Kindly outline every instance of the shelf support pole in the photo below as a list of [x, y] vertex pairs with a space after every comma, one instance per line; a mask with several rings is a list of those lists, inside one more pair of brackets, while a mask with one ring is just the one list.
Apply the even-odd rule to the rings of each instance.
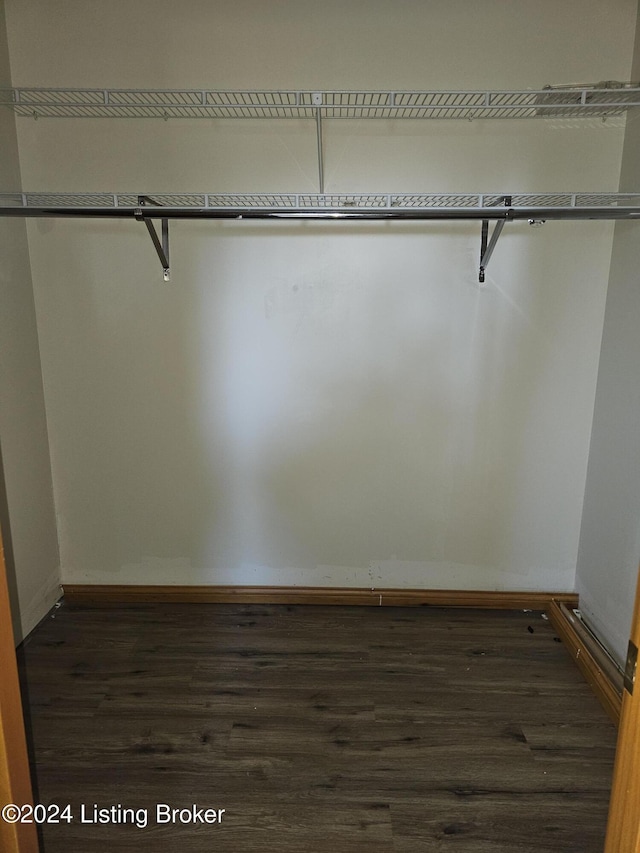
[[315, 106], [317, 144], [318, 160], [319, 186], [319, 190], [320, 194], [324, 194], [324, 162], [323, 139], [321, 107], [323, 98], [322, 93], [312, 93], [312, 102]]
[[170, 281], [169, 240], [169, 225], [168, 218], [161, 218], [161, 238], [158, 234], [152, 221], [144, 215], [142, 208], [148, 203], [158, 206], [153, 200], [145, 196], [138, 196], [138, 202], [139, 206], [135, 211], [135, 218], [139, 221], [143, 221], [147, 229], [157, 253], [163, 269], [163, 281]]

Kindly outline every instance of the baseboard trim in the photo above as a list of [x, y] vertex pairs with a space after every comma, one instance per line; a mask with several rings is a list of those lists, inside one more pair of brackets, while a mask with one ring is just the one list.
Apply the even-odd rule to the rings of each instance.
[[578, 594], [558, 592], [517, 592], [509, 591], [339, 588], [331, 587], [318, 587], [191, 585], [119, 585], [63, 584], [64, 599], [69, 602], [96, 605], [136, 603], [208, 603], [401, 606], [455, 607], [485, 609], [517, 609], [547, 611], [550, 622], [612, 720], [617, 726], [620, 716], [622, 688], [622, 676], [598, 644], [570, 609], [578, 606]]
[[617, 726], [620, 718], [623, 680], [621, 674], [594, 638], [577, 617], [571, 611], [566, 603], [556, 599], [551, 604], [547, 612], [552, 625], [604, 708]]
[[403, 589], [384, 589], [313, 587], [249, 586], [108, 585], [63, 584], [66, 601], [93, 604], [162, 602], [185, 603], [301, 604], [319, 605], [418, 606], [547, 610], [553, 600], [565, 602], [569, 607], [577, 607], [578, 596], [572, 593]]

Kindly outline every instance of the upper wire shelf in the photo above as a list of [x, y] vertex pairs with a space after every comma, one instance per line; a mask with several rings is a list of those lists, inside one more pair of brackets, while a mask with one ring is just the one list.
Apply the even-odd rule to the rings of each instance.
[[[445, 210], [450, 209], [487, 211], [505, 206], [505, 199], [509, 198], [511, 208], [572, 210], [594, 208], [640, 207], [640, 193], [503, 193], [422, 193], [400, 194], [376, 193], [371, 194], [257, 193], [232, 194], [228, 193], [149, 193], [143, 194], [149, 205], [177, 209], [200, 208], [206, 210], [232, 209], [237, 210], [335, 210], [339, 209], [360, 210]], [[89, 192], [69, 193], [16, 192], [0, 194], [0, 207], [31, 208], [55, 207], [66, 208], [108, 208], [128, 210], [139, 207], [141, 193], [111, 193]]]
[[0, 89], [0, 106], [10, 107], [17, 115], [26, 117], [127, 118], [190, 118], [311, 119], [319, 116], [329, 119], [496, 119], [615, 116], [625, 113], [629, 108], [640, 106], [640, 87], [624, 83], [609, 82], [590, 86], [547, 87], [541, 90], [487, 91], [354, 91], [285, 90], [279, 91], [256, 90], [234, 91], [183, 89], [148, 90], [134, 89], [26, 88]]

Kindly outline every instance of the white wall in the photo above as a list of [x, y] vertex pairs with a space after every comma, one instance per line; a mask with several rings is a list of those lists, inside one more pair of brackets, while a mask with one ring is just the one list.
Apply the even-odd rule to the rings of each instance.
[[[573, 589], [612, 232], [609, 223], [550, 223], [538, 232], [516, 223], [504, 230], [483, 289], [475, 280], [480, 228], [462, 224], [174, 223], [171, 230], [173, 283], [165, 286], [145, 228], [137, 223], [41, 221], [28, 224], [58, 514], [63, 578], [66, 582], [241, 583], [549, 589]], [[8, 11], [12, 68], [16, 85], [176, 87], [411, 88], [516, 87], [629, 78], [636, 9], [634, 0], [550, 2], [278, 2], [59, 2], [9, 0]], [[20, 120], [19, 137], [24, 184], [27, 190], [186, 191], [315, 191], [315, 137], [312, 122]], [[589, 122], [334, 123], [325, 127], [327, 191], [608, 191], [617, 187], [624, 128], [621, 120]]]
[[[20, 640], [46, 613], [60, 595], [59, 560], [40, 362], [33, 295], [25, 224], [22, 220], [0, 219], [0, 244], [2, 248], [2, 263], [0, 267], [0, 459], [0, 518], [5, 548], [16, 640]], [[15, 124], [12, 112], [0, 111], [0, 192], [20, 188], [20, 175]], [[11, 86], [3, 5], [0, 0], [0, 87]]]
[[[580, 606], [586, 618], [620, 661], [624, 660], [629, 637], [640, 555], [640, 251], [638, 225], [631, 223], [617, 223], [615, 232], [605, 318], [577, 571], [577, 587], [580, 594]], [[624, 192], [640, 192], [640, 164], [637, 157], [640, 144], [640, 116], [633, 114], [627, 123], [620, 188]], [[640, 26], [636, 38], [633, 80], [640, 80]]]

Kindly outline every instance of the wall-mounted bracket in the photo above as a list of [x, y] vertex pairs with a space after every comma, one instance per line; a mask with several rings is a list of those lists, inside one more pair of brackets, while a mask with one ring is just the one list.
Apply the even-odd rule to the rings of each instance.
[[138, 207], [135, 211], [135, 218], [139, 221], [143, 221], [146, 226], [159, 258], [163, 269], [163, 281], [170, 281], [169, 242], [169, 227], [168, 218], [162, 218], [161, 223], [161, 237], [159, 237], [153, 222], [145, 216], [142, 208], [147, 205], [160, 206], [152, 199], [146, 196], [138, 196]]
[[[482, 220], [481, 242], [479, 272], [479, 283], [485, 283], [485, 272], [498, 240], [509, 215], [509, 211], [506, 211], [505, 218], [497, 220], [490, 239], [488, 235], [489, 223], [488, 219]], [[506, 207], [510, 208], [512, 203], [512, 196], [505, 196], [503, 200]]]

